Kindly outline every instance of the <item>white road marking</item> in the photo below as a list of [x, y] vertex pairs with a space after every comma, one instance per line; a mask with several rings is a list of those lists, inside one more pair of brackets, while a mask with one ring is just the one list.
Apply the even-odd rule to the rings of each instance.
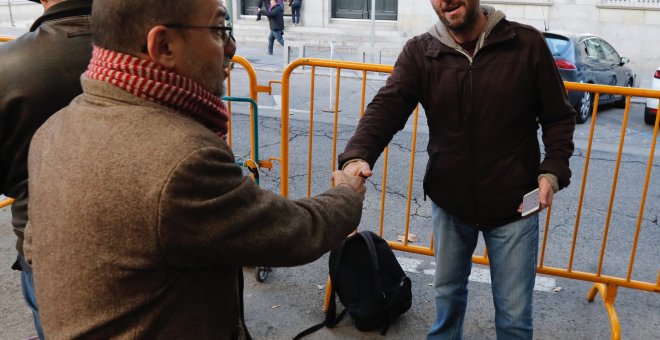
[[[414, 273], [422, 273], [429, 276], [434, 276], [435, 272], [435, 268], [427, 269], [421, 269], [422, 264], [427, 264], [427, 266], [434, 267], [436, 263], [411, 258], [401, 257], [396, 257], [405, 272]], [[557, 287], [556, 280], [553, 278], [536, 275], [534, 290], [548, 292], [553, 292]], [[490, 272], [488, 268], [484, 268], [473, 265], [471, 273], [469, 277], [469, 281], [491, 284]]]
[[277, 109], [281, 109], [281, 95], [272, 95], [273, 98], [275, 102], [275, 108]]

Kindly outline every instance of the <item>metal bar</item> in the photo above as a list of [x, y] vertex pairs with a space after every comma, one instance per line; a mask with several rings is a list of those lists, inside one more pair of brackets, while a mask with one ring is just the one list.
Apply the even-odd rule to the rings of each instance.
[[337, 161], [337, 145], [338, 125], [339, 103], [340, 86], [339, 88], [340, 81], [340, 71], [339, 67], [336, 71], [335, 92], [334, 115], [333, 140], [332, 164], [331, 172], [337, 169], [336, 163]]
[[[252, 141], [251, 139], [252, 151], [251, 156], [252, 160], [258, 168], [259, 159], [258, 142], [259, 137], [258, 132], [258, 107], [256, 102], [252, 98], [236, 97], [230, 97], [226, 96], [221, 99], [228, 101], [245, 102], [250, 104], [252, 113], [250, 117], [250, 123], [252, 131]], [[253, 175], [253, 179], [254, 179], [257, 185], [259, 185], [259, 177]]]
[[606, 223], [603, 235], [603, 238], [598, 267], [597, 274], [600, 275], [602, 271], [603, 260], [606, 247], [613, 207], [616, 191], [619, 171], [626, 132], [627, 123], [629, 115], [629, 110], [630, 109], [626, 108], [622, 122], [621, 133], [618, 152], [617, 157], [613, 179], [612, 190], [606, 219]]
[[14, 199], [10, 198], [3, 199], [5, 200], [0, 201], [0, 208], [2, 208], [6, 207], [10, 205], [14, 202]]
[[[654, 126], [652, 142], [650, 148], [649, 158], [648, 158], [646, 174], [640, 205], [635, 233], [628, 270], [626, 278], [628, 281], [631, 279], [636, 253], [641, 226], [648, 190], [654, 157], [654, 155], [658, 134], [659, 127], [658, 120], [660, 120], [660, 115], [656, 113], [656, 122]], [[628, 105], [631, 98], [628, 98]]]
[[539, 264], [539, 267], [543, 267], [543, 266], [545, 255], [547, 240], [548, 235], [549, 231], [549, 225], [552, 208], [552, 206], [548, 207], [548, 208], [545, 226], [544, 229], [544, 234], [542, 242], [541, 253]]
[[[232, 140], [233, 142], [232, 133], [232, 116], [233, 118], [232, 109], [232, 105], [231, 101], [228, 101], [227, 105], [228, 113], [229, 111], [228, 128], [227, 141], [230, 148], [232, 147]], [[231, 68], [230, 63], [227, 68], [227, 96], [230, 97], [232, 96], [231, 91]]]
[[383, 176], [381, 190], [381, 202], [379, 228], [379, 234], [382, 238], [383, 235], [384, 219], [385, 201], [386, 197], [387, 179], [388, 159], [389, 151], [389, 147], [384, 148], [383, 172]]
[[315, 66], [312, 66], [311, 73], [310, 96], [310, 105], [309, 128], [308, 163], [308, 169], [307, 192], [307, 197], [311, 197], [311, 193], [312, 169], [312, 160], [313, 152], [312, 148], [313, 144], [313, 132], [314, 110], [314, 104], [315, 82]]
[[597, 110], [600, 94], [595, 92], [594, 101], [594, 110], [593, 108], [591, 123], [584, 169], [579, 199], [572, 243], [568, 265], [569, 272], [572, 270], [575, 250], [581, 217], [582, 208], [584, 200], [584, 194], [586, 187], [587, 178], [588, 173], [593, 142], [593, 138], [595, 130], [595, 126], [597, 118]]
[[414, 114], [413, 131], [411, 146], [410, 166], [409, 175], [409, 182], [407, 194], [407, 203], [405, 223], [404, 240], [403, 239], [404, 246], [408, 244], [410, 217], [410, 212], [412, 196], [412, 192], [414, 173], [414, 166], [416, 146], [417, 134], [417, 130], [419, 111], [419, 105], [416, 106]]

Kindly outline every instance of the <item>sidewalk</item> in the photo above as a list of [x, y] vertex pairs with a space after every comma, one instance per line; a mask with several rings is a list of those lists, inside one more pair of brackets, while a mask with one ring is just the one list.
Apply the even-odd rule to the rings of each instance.
[[[267, 37], [264, 37], [264, 42], [263, 47], [245, 46], [237, 46], [236, 54], [248, 60], [256, 70], [261, 71], [279, 72], [283, 71], [286, 65], [283, 62], [283, 56], [284, 50], [282, 46], [275, 42], [274, 55], [268, 55], [267, 50]], [[331, 57], [331, 49], [328, 45], [327, 48], [322, 49], [310, 47], [306, 49], [304, 57], [311, 58], [330, 59], [340, 61], [362, 62], [362, 55], [357, 53], [349, 53], [339, 48], [335, 50]], [[386, 56], [382, 56], [380, 64], [393, 65], [397, 57]], [[298, 48], [293, 48], [291, 54], [291, 61], [295, 60], [298, 56]], [[367, 55], [365, 62], [372, 63], [370, 55]], [[376, 60], [374, 63], [378, 63]]]

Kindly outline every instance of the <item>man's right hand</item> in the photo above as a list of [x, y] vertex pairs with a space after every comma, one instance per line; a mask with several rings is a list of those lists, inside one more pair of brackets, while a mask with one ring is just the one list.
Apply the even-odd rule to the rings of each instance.
[[364, 184], [365, 184], [365, 180], [363, 177], [353, 176], [348, 175], [342, 171], [335, 171], [332, 173], [332, 177], [335, 186], [344, 185], [351, 187], [361, 198], [363, 201], [365, 197], [366, 188]]
[[358, 160], [349, 163], [343, 168], [343, 172], [350, 176], [358, 176], [363, 178], [367, 178], [372, 175], [372, 171], [368, 163], [362, 160]]

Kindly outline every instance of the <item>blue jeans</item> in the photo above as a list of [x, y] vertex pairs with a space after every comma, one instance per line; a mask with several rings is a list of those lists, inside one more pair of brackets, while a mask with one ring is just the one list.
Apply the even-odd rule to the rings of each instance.
[[301, 4], [292, 4], [291, 9], [292, 7], [292, 22], [295, 24], [299, 24], [300, 20], [300, 14]]
[[274, 40], [276, 39], [279, 43], [279, 44], [283, 46], [284, 42], [281, 31], [277, 31], [271, 30], [270, 33], [268, 40], [269, 41], [268, 48], [268, 52], [269, 54], [273, 54], [273, 50]]
[[[489, 256], [493, 298], [496, 312], [495, 319], [497, 339], [532, 339], [533, 334], [532, 313], [532, 299], [535, 280], [538, 249], [538, 215], [535, 214], [514, 222], [483, 232]], [[432, 211], [436, 268], [435, 272], [436, 306], [437, 311], [436, 320], [429, 331], [428, 339], [461, 339], [468, 294], [467, 285], [472, 265], [471, 258], [477, 243], [479, 231], [445, 211], [433, 203]]]
[[41, 325], [39, 317], [34, 287], [33, 281], [33, 277], [31, 273], [25, 271], [21, 271], [21, 283], [23, 295], [27, 305], [32, 310], [33, 316], [36, 332], [40, 339], [44, 339], [43, 331]]

